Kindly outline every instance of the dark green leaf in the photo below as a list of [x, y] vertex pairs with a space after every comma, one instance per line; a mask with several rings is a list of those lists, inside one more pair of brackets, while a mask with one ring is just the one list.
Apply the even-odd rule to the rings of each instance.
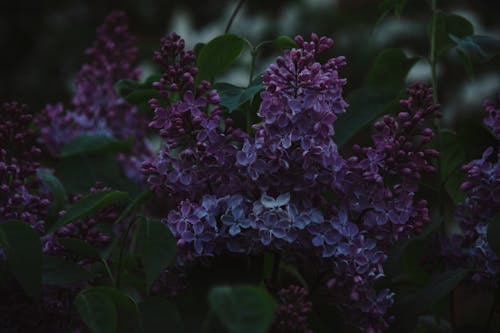
[[[435, 45], [436, 55], [441, 55], [455, 45], [454, 41], [450, 38], [450, 34], [451, 35], [461, 38], [472, 35], [474, 33], [474, 29], [472, 25], [468, 20], [461, 16], [457, 15], [442, 13], [438, 13], [436, 20]], [[429, 31], [433, 31], [430, 28]]]
[[382, 5], [382, 9], [384, 12], [388, 12], [392, 11], [395, 15], [399, 17], [404, 9], [404, 8], [406, 4], [406, 0], [384, 0], [383, 4]]
[[66, 249], [78, 255], [83, 257], [98, 258], [99, 256], [99, 252], [96, 248], [85, 241], [75, 238], [68, 237], [59, 238], [59, 243]]
[[120, 223], [123, 219], [127, 218], [136, 207], [146, 202], [153, 196], [153, 192], [151, 190], [147, 189], [135, 197], [132, 201], [122, 212], [115, 222], [115, 224], [116, 224]]
[[109, 154], [99, 154], [101, 155], [81, 156], [77, 156], [61, 159], [57, 162], [56, 171], [57, 176], [65, 186], [67, 192], [73, 194], [87, 194], [90, 188], [95, 186], [96, 182], [101, 182], [117, 190], [124, 190], [129, 192], [133, 192], [137, 191], [137, 185], [129, 179], [123, 176], [122, 171], [115, 155]]
[[201, 51], [206, 44], [204, 43], [196, 43], [193, 49], [193, 51], [197, 57], [198, 57]]
[[104, 208], [117, 203], [126, 201], [129, 197], [127, 193], [116, 191], [104, 191], [90, 194], [76, 202], [67, 210], [65, 215], [58, 220], [49, 228], [48, 232], [50, 233], [65, 225], [93, 214]]
[[215, 38], [206, 44], [201, 50], [197, 60], [197, 67], [199, 68], [199, 72], [196, 77], [197, 82], [204, 80], [212, 81], [214, 77], [228, 69], [239, 57], [247, 44], [243, 38], [233, 34], [226, 34]]
[[141, 316], [143, 331], [145, 333], [155, 333], [164, 331], [168, 326], [168, 333], [179, 333], [184, 332], [184, 329], [180, 315], [175, 305], [174, 305], [162, 297], [151, 297], [138, 304]]
[[171, 263], [175, 256], [176, 250], [176, 242], [174, 237], [168, 227], [159, 221], [148, 219], [143, 219], [137, 231], [137, 243], [139, 256], [144, 268], [146, 279], [148, 289], [164, 269]]
[[465, 277], [469, 271], [462, 269], [456, 269], [454, 270], [447, 271], [438, 275], [422, 288], [413, 294], [405, 297], [398, 302], [397, 311], [405, 313], [406, 315], [410, 314], [418, 314], [425, 311], [451, 293]]
[[472, 61], [469, 55], [459, 48], [456, 49], [457, 53], [461, 59], [467, 74], [470, 79], [473, 79], [475, 75], [475, 73]]
[[9, 271], [13, 274], [24, 290], [26, 294], [36, 300], [39, 300], [41, 293], [42, 259], [42, 245], [38, 233], [30, 226], [24, 222], [16, 220], [8, 220], [0, 223], [0, 243], [7, 258], [7, 263]]
[[500, 258], [500, 214], [498, 214], [489, 222], [487, 230], [487, 239], [489, 247], [494, 251], [498, 258], [499, 256]]
[[387, 112], [387, 110], [394, 102], [399, 93], [399, 90], [385, 88], [369, 87], [365, 87], [354, 91], [347, 96], [346, 100], [349, 106], [345, 114], [340, 116], [335, 125], [335, 132], [334, 141], [340, 146], [345, 144], [360, 130], [382, 115]]
[[123, 97], [127, 96], [128, 95], [139, 88], [140, 84], [136, 81], [129, 79], [122, 79], [115, 83], [114, 87], [116, 92], [118, 96]]
[[131, 297], [127, 295], [116, 289], [108, 287], [95, 287], [88, 290], [95, 291], [107, 296], [114, 304], [117, 311], [118, 316], [117, 327], [117, 332], [122, 333], [135, 333], [141, 331], [141, 326], [140, 319], [139, 310], [137, 305]]
[[125, 100], [130, 103], [136, 105], [146, 102], [153, 98], [157, 99], [161, 97], [158, 90], [151, 88], [147, 89], [138, 89], [132, 92], [125, 97]]
[[293, 39], [288, 36], [284, 35], [280, 36], [278, 36], [274, 41], [274, 42], [282, 51], [290, 49], [297, 48], [297, 43]]
[[263, 333], [267, 332], [272, 322], [276, 305], [275, 300], [263, 289], [253, 286], [238, 286], [216, 287], [211, 290], [208, 297], [211, 308], [216, 314], [222, 323], [230, 333]]
[[79, 265], [70, 261], [65, 260], [61, 258], [53, 256], [43, 256], [43, 269], [42, 278], [43, 284], [52, 285], [64, 286], [73, 284], [77, 282], [85, 281], [93, 279], [94, 275], [83, 268]]
[[149, 76], [143, 83], [139, 83], [135, 81], [127, 79], [118, 81], [115, 85], [115, 89], [118, 95], [123, 98], [130, 103], [138, 106], [148, 102], [152, 98], [159, 98], [160, 96], [158, 90], [154, 89], [152, 86], [153, 83], [159, 81], [161, 78], [162, 74], [156, 73]]
[[161, 81], [160, 80], [163, 75], [164, 74], [158, 73], [154, 73], [152, 74], [146, 78], [146, 80], [141, 84], [139, 85], [143, 88], [151, 88], [152, 84], [155, 82]]
[[127, 150], [133, 145], [133, 138], [125, 140], [119, 140], [111, 136], [105, 135], [89, 135], [83, 134], [71, 140], [65, 145], [59, 156], [65, 158], [79, 155], [100, 154], [104, 153], [109, 154]]
[[61, 209], [65, 206], [68, 200], [66, 191], [64, 187], [57, 177], [47, 170], [43, 169], [38, 169], [37, 172], [38, 177], [40, 178], [45, 186], [48, 187], [51, 193], [51, 209], [50, 216], [56, 216]]
[[113, 300], [105, 294], [91, 289], [84, 290], [78, 294], [75, 300], [75, 305], [79, 313], [82, 320], [93, 333], [112, 333], [117, 331], [117, 311]]
[[465, 180], [465, 176], [460, 167], [465, 164], [466, 158], [465, 152], [463, 148], [463, 145], [457, 137], [455, 133], [443, 130], [441, 133], [441, 147], [440, 151], [441, 169], [441, 178], [448, 193], [455, 203], [459, 203], [465, 201], [465, 194], [459, 187], [461, 183]]
[[218, 92], [221, 99], [220, 104], [228, 109], [230, 113], [234, 111], [247, 102], [253, 99], [254, 96], [259, 92], [263, 90], [263, 86], [260, 77], [257, 77], [247, 88], [238, 87], [228, 83], [216, 83], [214, 87]]
[[366, 86], [381, 87], [395, 89], [400, 89], [404, 86], [405, 80], [409, 71], [413, 66], [417, 62], [418, 58], [411, 58], [407, 57], [402, 49], [386, 49], [378, 55], [367, 77]]
[[452, 34], [448, 37], [467, 55], [473, 59], [477, 59], [481, 62], [485, 62], [500, 54], [500, 40], [492, 37], [479, 35], [468, 36], [464, 38], [460, 38]]

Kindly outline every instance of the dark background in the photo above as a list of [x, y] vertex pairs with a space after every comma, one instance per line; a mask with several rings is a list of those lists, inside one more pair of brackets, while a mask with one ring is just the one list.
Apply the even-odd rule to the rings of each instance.
[[[0, 12], [0, 101], [18, 100], [28, 104], [33, 110], [40, 110], [45, 104], [59, 101], [68, 102], [71, 95], [73, 77], [85, 60], [83, 51], [92, 44], [96, 29], [112, 9], [123, 9], [130, 15], [131, 31], [137, 36], [141, 63], [147, 65], [162, 36], [171, 29], [181, 16], [189, 18], [188, 28], [198, 34], [183, 36], [189, 45], [208, 40], [191, 40], [196, 38], [213, 36], [218, 27], [221, 35], [231, 12], [236, 6], [237, 1], [206, 0], [162, 1], [154, 0], [132, 1], [88, 1], [78, 0], [22, 1], [1, 1]], [[428, 1], [410, 0], [400, 18], [390, 14], [380, 21], [382, 0], [332, 0], [276, 1], [248, 0], [235, 20], [232, 31], [245, 36], [247, 31], [259, 31], [248, 37], [254, 43], [280, 35], [301, 33], [307, 35], [311, 32], [332, 36], [336, 42], [333, 54], [347, 56], [348, 66], [342, 73], [348, 80], [347, 92], [360, 86], [377, 53], [387, 47], [403, 47], [412, 54], [428, 55], [426, 28], [430, 18]], [[498, 56], [487, 64], [477, 64], [477, 77], [473, 81], [467, 78], [461, 62], [455, 54], [450, 54], [440, 70], [441, 77], [446, 82], [440, 82], [440, 95], [450, 101], [448, 114], [460, 114], [481, 108], [479, 98], [490, 97], [500, 90], [500, 63]], [[438, 2], [439, 8], [474, 18], [476, 32], [499, 37], [500, 25], [498, 18], [500, 11], [500, 0], [454, 0]], [[258, 69], [262, 71], [277, 53], [272, 50], [265, 50], [268, 54], [259, 58]], [[425, 62], [410, 75], [410, 79], [427, 79]], [[211, 27], [211, 32], [204, 35], [207, 27]], [[453, 120], [457, 117], [448, 115]], [[475, 88], [480, 92], [474, 93]]]

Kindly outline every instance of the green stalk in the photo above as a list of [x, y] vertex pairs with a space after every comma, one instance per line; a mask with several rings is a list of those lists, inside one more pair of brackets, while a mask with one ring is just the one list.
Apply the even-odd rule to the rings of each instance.
[[101, 258], [101, 260], [104, 266], [109, 277], [113, 287], [116, 288], [116, 282], [114, 278], [110, 268], [107, 262], [104, 258]]
[[226, 34], [229, 32], [235, 17], [241, 8], [245, 0], [240, 0], [237, 5], [230, 18], [226, 26], [224, 33]]
[[[439, 103], [438, 92], [438, 82], [436, 70], [438, 58], [436, 47], [437, 10], [437, 0], [431, 0], [432, 19], [431, 30], [431, 45], [430, 58], [429, 60], [431, 68], [431, 79], [433, 91], [433, 101], [436, 105]], [[445, 182], [442, 178], [442, 161], [440, 156], [437, 162], [438, 194], [439, 217], [441, 224], [441, 230], [442, 234], [445, 234], [446, 230], [445, 220], [444, 222], [445, 214], [444, 198], [445, 190]], [[456, 319], [455, 296], [455, 290], [451, 291], [449, 307], [450, 313], [450, 323], [452, 327], [452, 331], [456, 331], [457, 325]], [[440, 119], [436, 118], [434, 123], [436, 131], [436, 149], [441, 152], [442, 146], [441, 126]]]
[[[251, 84], [253, 80], [253, 76], [255, 67], [255, 63], [257, 54], [257, 48], [252, 47], [251, 50], [251, 58], [249, 74], [249, 81], [248, 85], [250, 85]], [[246, 122], [246, 132], [250, 134], [250, 133], [252, 129], [252, 121], [250, 112], [251, 108], [251, 101], [252, 103], [251, 99], [249, 103], [250, 104], [245, 116]]]

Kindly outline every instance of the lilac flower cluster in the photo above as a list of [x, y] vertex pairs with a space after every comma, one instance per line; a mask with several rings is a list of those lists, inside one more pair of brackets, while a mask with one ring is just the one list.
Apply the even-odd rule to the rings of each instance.
[[263, 83], [266, 89], [261, 93], [262, 101], [258, 114], [263, 122], [254, 126], [255, 138], [244, 145], [242, 151], [238, 153], [237, 164], [244, 170], [243, 174], [252, 179], [262, 191], [271, 186], [279, 187], [281, 192], [293, 190], [299, 191], [313, 186], [317, 183], [327, 183], [331, 177], [332, 171], [341, 162], [335, 144], [331, 138], [334, 133], [333, 124], [339, 114], [343, 113], [347, 105], [342, 96], [342, 88], [346, 81], [340, 78], [337, 70], [345, 65], [344, 57], [331, 58], [324, 65], [316, 61], [317, 56], [332, 46], [333, 42], [330, 38], [320, 37], [312, 33], [310, 42], [306, 42], [300, 35], [295, 40], [299, 48], [286, 51], [283, 57], [279, 57], [276, 64], [271, 65], [263, 76]]
[[[360, 214], [364, 213], [363, 219], [366, 226], [380, 235], [384, 234], [387, 239], [404, 239], [413, 233], [419, 233], [424, 225], [429, 222], [427, 204], [426, 200], [416, 200], [415, 195], [418, 191], [418, 183], [424, 175], [435, 171], [431, 160], [439, 156], [438, 151], [426, 147], [433, 135], [433, 130], [425, 126], [425, 120], [441, 116], [438, 111], [439, 106], [433, 103], [432, 89], [422, 84], [416, 84], [407, 90], [408, 98], [401, 100], [400, 104], [406, 110], [398, 113], [396, 117], [388, 115], [384, 116], [383, 120], [376, 122], [374, 126], [376, 133], [373, 137], [373, 146], [363, 148], [357, 145], [353, 147], [354, 155], [348, 159], [348, 170], [347, 180], [350, 196], [348, 204], [352, 210]], [[368, 201], [360, 200], [369, 197]]]
[[[198, 199], [205, 194], [225, 195], [236, 191], [241, 182], [234, 169], [238, 143], [243, 141], [245, 134], [241, 131], [232, 127], [232, 119], [223, 117], [223, 109], [217, 105], [221, 99], [208, 81], [202, 81], [196, 85], [195, 76], [198, 70], [194, 65], [195, 57], [193, 52], [184, 50], [184, 40], [174, 33], [162, 39], [162, 49], [155, 53], [154, 60], [164, 68], [164, 72], [160, 80], [152, 85], [161, 92], [162, 100], [152, 99], [149, 104], [154, 111], [154, 118], [149, 127], [158, 129], [164, 143], [156, 160], [143, 164], [142, 171], [151, 187], [158, 193], [171, 193], [173, 198], [185, 197], [192, 199]], [[225, 184], [224, 187], [213, 188], [210, 184]]]
[[299, 286], [291, 285], [289, 287], [281, 289], [277, 294], [279, 302], [274, 321], [270, 331], [272, 333], [313, 333], [309, 326], [308, 317], [309, 314], [312, 310], [312, 304], [308, 299], [308, 294], [307, 290]]
[[47, 212], [47, 208], [50, 203], [47, 195], [43, 190], [42, 184], [36, 173], [39, 167], [38, 158], [42, 151], [34, 143], [34, 133], [29, 129], [33, 116], [27, 111], [27, 106], [16, 102], [3, 104], [0, 113], [0, 140], [1, 144], [0, 151], [0, 223], [10, 219], [18, 219], [27, 222], [40, 232], [44, 231], [44, 217]]
[[[488, 116], [485, 118], [484, 123], [495, 137], [500, 140], [500, 107], [496, 105], [493, 101], [486, 101], [484, 104], [485, 111], [488, 112]], [[499, 96], [499, 102], [500, 100], [500, 94]]]
[[[354, 155], [346, 159], [339, 154], [334, 139], [334, 120], [348, 107], [342, 97], [342, 90], [345, 80], [339, 77], [338, 69], [346, 63], [343, 57], [333, 58], [322, 64], [316, 61], [316, 56], [333, 45], [332, 39], [312, 34], [310, 43], [296, 36], [298, 48], [287, 51], [263, 75], [262, 102], [258, 114], [262, 122], [253, 126], [255, 136], [233, 129], [230, 118], [225, 118], [208, 83], [201, 82], [195, 91], [194, 54], [184, 51], [184, 43], [176, 34], [163, 39], [163, 46], [155, 59], [166, 67], [166, 72], [155, 86], [165, 100], [149, 102], [155, 111], [155, 118], [151, 126], [160, 130], [164, 145], [156, 160], [142, 166], [151, 187], [159, 193], [169, 190], [177, 205], [163, 220], [178, 240], [178, 257], [180, 265], [226, 253], [259, 253], [269, 251], [285, 254], [290, 258], [297, 254], [318, 258], [328, 276], [328, 286], [338, 306], [354, 325], [366, 332], [381, 332], [388, 327], [390, 320], [386, 315], [395, 295], [389, 289], [377, 290], [374, 284], [384, 277], [383, 264], [387, 257], [386, 252], [394, 242], [419, 232], [429, 220], [427, 202], [418, 198], [418, 180], [434, 171], [431, 160], [439, 153], [426, 147], [434, 132], [425, 126], [425, 120], [439, 116], [438, 106], [432, 103], [432, 89], [419, 83], [408, 90], [408, 98], [400, 101], [404, 110], [395, 117], [386, 116], [376, 124], [372, 147], [354, 146]], [[325, 200], [325, 192], [330, 192], [334, 200]]]
[[135, 44], [135, 38], [129, 32], [127, 15], [123, 12], [114, 10], [106, 19], [104, 23], [97, 31], [97, 38], [93, 46], [85, 52], [91, 61], [83, 65], [75, 80], [76, 89], [72, 101], [72, 110], [65, 110], [61, 103], [47, 106], [36, 120], [40, 130], [41, 136], [40, 140], [45, 146], [49, 153], [55, 156], [60, 152], [68, 141], [80, 135], [103, 135], [123, 139], [135, 136], [135, 144], [130, 155], [123, 155], [119, 158], [125, 175], [133, 179], [141, 179], [138, 171], [143, 160], [151, 156], [151, 151], [145, 139], [147, 123], [147, 118], [139, 113], [136, 107], [128, 103], [115, 92], [114, 85], [118, 80], [125, 79], [137, 80], [140, 70], [134, 67], [137, 55]]
[[[481, 158], [472, 161], [462, 167], [468, 178], [459, 188], [467, 194], [465, 202], [457, 208], [455, 218], [463, 233], [454, 235], [441, 241], [440, 247], [441, 255], [449, 265], [467, 268], [472, 270], [471, 279], [476, 286], [487, 288], [498, 288], [500, 281], [500, 260], [490, 247], [487, 240], [487, 232], [488, 224], [496, 222], [491, 220], [500, 212], [500, 149], [495, 155], [493, 147], [489, 147], [483, 153]], [[494, 134], [500, 133], [500, 122], [494, 120], [498, 117], [493, 104], [486, 102], [485, 107], [490, 116], [486, 118], [485, 123]]]
[[[102, 210], [90, 217], [85, 219], [73, 222], [60, 228], [53, 233], [45, 236], [43, 239], [43, 250], [46, 254], [58, 256], [70, 259], [80, 259], [75, 257], [60, 243], [60, 239], [68, 237], [84, 241], [90, 245], [101, 248], [108, 244], [111, 239], [111, 235], [101, 230], [97, 224], [113, 223], [119, 215], [120, 211], [119, 207], [115, 206], [111, 206]], [[101, 182], [97, 182], [95, 186], [90, 189], [89, 194], [108, 191], [112, 189], [104, 186]], [[73, 203], [81, 199], [83, 195], [74, 195], [72, 199]], [[60, 215], [64, 216], [65, 212], [61, 210]]]

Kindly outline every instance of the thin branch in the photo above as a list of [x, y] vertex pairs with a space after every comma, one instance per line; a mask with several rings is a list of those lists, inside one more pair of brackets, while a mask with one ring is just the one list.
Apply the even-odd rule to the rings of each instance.
[[232, 14], [226, 26], [224, 33], [226, 34], [229, 32], [235, 17], [237, 17], [236, 16], [241, 8], [245, 0], [240, 0], [237, 5]]

